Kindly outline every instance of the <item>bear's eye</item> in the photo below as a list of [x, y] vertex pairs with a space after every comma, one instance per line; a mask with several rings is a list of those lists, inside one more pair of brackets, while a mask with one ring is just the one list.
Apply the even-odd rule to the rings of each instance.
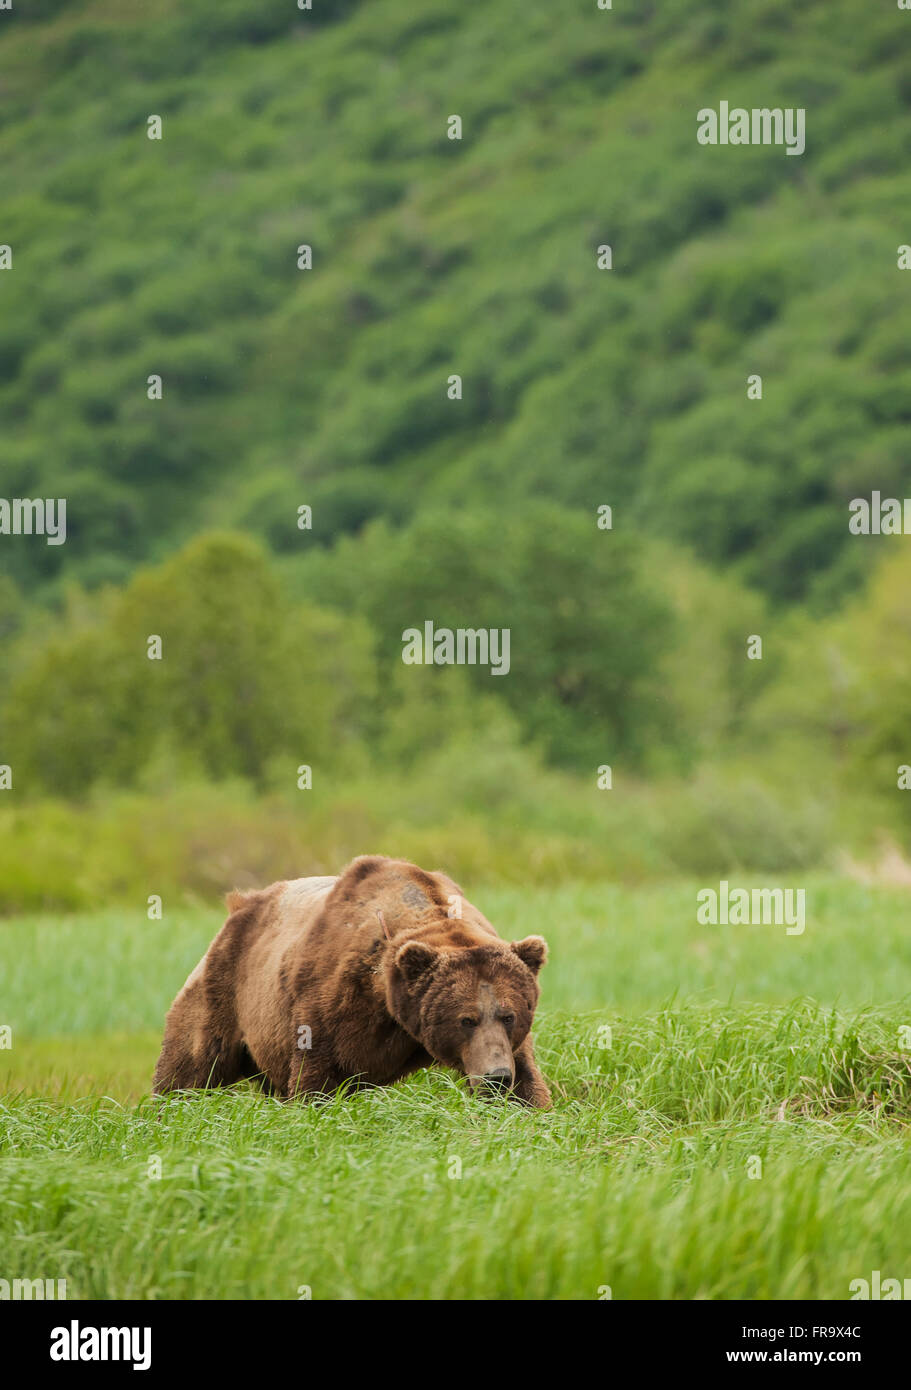
[[505, 1027], [508, 1028], [514, 1025], [515, 1021], [515, 1015], [511, 1013], [507, 1013], [500, 1016], [500, 1020]]
[[478, 1020], [470, 1017], [463, 1017], [460, 1021], [462, 1026], [465, 1028], [473, 1028], [477, 1026]]

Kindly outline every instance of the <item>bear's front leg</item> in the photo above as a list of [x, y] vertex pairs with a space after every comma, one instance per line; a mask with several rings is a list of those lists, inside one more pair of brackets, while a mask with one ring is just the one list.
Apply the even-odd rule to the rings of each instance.
[[326, 1060], [302, 1054], [300, 1050], [295, 1049], [289, 1066], [286, 1084], [282, 1089], [283, 1100], [291, 1100], [321, 1094], [331, 1094], [348, 1079], [343, 1072]]
[[531, 1035], [528, 1035], [515, 1054], [515, 1082], [511, 1093], [514, 1098], [535, 1108], [549, 1108], [552, 1102], [550, 1092], [536, 1062]]

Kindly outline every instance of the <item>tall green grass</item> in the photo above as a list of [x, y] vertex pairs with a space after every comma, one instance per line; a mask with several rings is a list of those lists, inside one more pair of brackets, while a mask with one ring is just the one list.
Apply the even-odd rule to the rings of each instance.
[[873, 1103], [882, 1094], [888, 1027], [866, 1019], [864, 1046], [883, 1049], [866, 1074], [870, 1090], [845, 1082], [844, 1059], [855, 1032], [812, 1010], [712, 1010], [659, 1015], [617, 1032], [613, 1049], [599, 1048], [596, 1017], [542, 1028], [541, 1060], [555, 1085], [556, 1107], [544, 1115], [472, 1100], [450, 1075], [426, 1073], [385, 1091], [289, 1107], [244, 1090], [128, 1106], [96, 1098], [66, 1106], [20, 1095], [3, 1102], [1, 1250], [4, 1268], [35, 1277], [67, 1277], [70, 1297], [294, 1297], [308, 1284], [314, 1298], [594, 1298], [609, 1284], [615, 1297], [847, 1297], [850, 1280], [877, 1268], [903, 1272], [911, 1195], [907, 1182], [908, 1063], [886, 1109]]

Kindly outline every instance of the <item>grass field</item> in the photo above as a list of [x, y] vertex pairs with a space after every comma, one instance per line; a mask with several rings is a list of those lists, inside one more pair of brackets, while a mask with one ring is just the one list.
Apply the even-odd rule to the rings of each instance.
[[548, 1114], [471, 1099], [451, 1073], [426, 1072], [388, 1090], [287, 1107], [246, 1089], [152, 1102], [147, 1094], [165, 1008], [221, 921], [218, 909], [171, 911], [159, 922], [131, 912], [6, 920], [0, 927], [0, 1023], [12, 1027], [12, 1048], [0, 1052], [0, 1277], [67, 1278], [69, 1297], [196, 1298], [519, 1298], [633, 1298], [846, 1298], [852, 1279], [908, 1274], [911, 956], [907, 948], [908, 893], [829, 878], [808, 883], [806, 932], [789, 938], [781, 926], [698, 926], [693, 884], [625, 891], [612, 885], [524, 893], [505, 887], [471, 894], [507, 937], [542, 930], [552, 945], [536, 1030], [539, 1057], [556, 1099]]

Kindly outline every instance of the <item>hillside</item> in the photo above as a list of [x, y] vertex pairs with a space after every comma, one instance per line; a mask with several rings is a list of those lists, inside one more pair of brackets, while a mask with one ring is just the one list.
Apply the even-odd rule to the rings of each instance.
[[[673, 538], [777, 599], [831, 604], [856, 585], [870, 548], [847, 544], [846, 501], [874, 487], [901, 495], [911, 483], [911, 352], [906, 324], [911, 278], [897, 270], [897, 246], [911, 239], [911, 14], [839, 0], [745, 0], [543, 7], [518, 0], [322, 3], [303, 13], [289, 0], [155, 0], [140, 7], [122, 0], [19, 1], [0, 17], [0, 162], [4, 171], [0, 240], [13, 248], [13, 269], [0, 275], [0, 455], [4, 495], [68, 497], [67, 545], [9, 544], [3, 560], [28, 595], [53, 597], [63, 578], [117, 582], [209, 527], [248, 529], [288, 558], [383, 515], [396, 525], [424, 506], [500, 514], [534, 497], [588, 510], [610, 502], [617, 528]], [[719, 103], [806, 108], [807, 152], [793, 159], [780, 147], [702, 147], [696, 141], [696, 111]], [[763, 401], [746, 400], [748, 374], [763, 375]], [[314, 507], [313, 533], [296, 529], [300, 504]], [[596, 248], [609, 243], [614, 269], [597, 270]], [[463, 400], [447, 399], [449, 374], [463, 376]], [[313, 246], [313, 270], [297, 269], [297, 247]], [[149, 375], [162, 376], [163, 399], [147, 399]], [[463, 118], [462, 141], [446, 138], [451, 114]], [[147, 139], [149, 115], [162, 117], [162, 140]]]

